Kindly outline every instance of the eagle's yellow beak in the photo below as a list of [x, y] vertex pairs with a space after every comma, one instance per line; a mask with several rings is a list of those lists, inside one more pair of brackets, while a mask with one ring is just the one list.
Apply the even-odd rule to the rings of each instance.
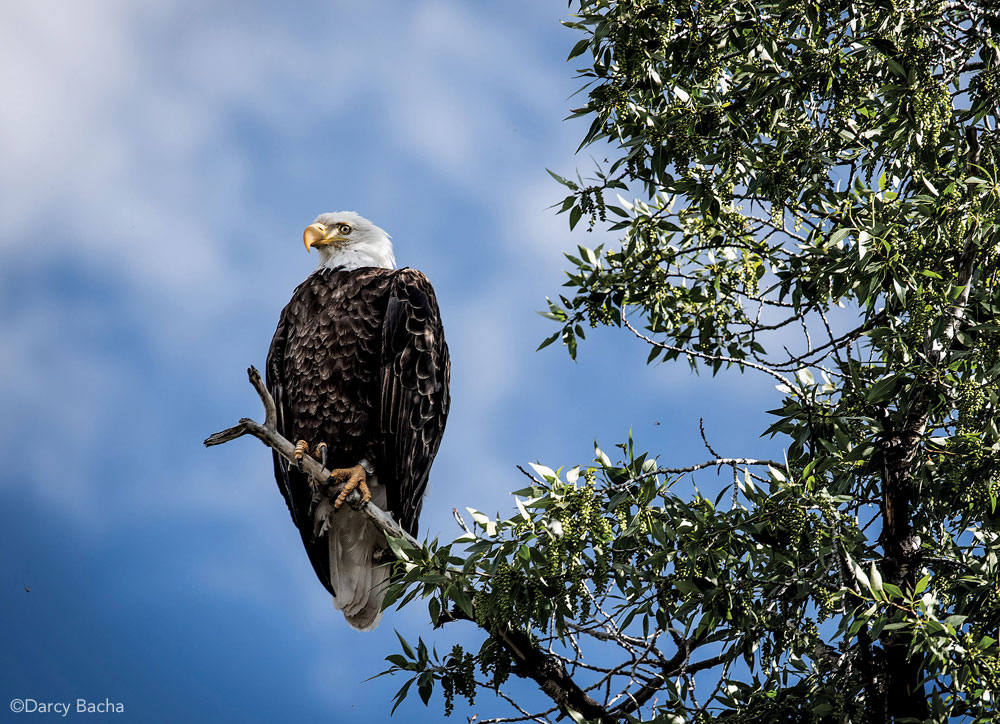
[[305, 245], [308, 253], [313, 247], [335, 244], [348, 241], [345, 237], [338, 235], [330, 235], [326, 226], [319, 223], [314, 223], [306, 228], [303, 235]]
[[326, 234], [326, 229], [322, 224], [314, 223], [307, 227], [304, 231], [303, 237], [305, 246], [308, 253], [313, 246], [317, 246], [329, 243]]

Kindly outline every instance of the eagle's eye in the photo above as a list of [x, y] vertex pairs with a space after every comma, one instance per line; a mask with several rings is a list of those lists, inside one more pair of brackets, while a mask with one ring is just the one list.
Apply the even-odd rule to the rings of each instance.
[[344, 223], [339, 225], [339, 230], [342, 235], [348, 235], [352, 232], [352, 227], [348, 224]]

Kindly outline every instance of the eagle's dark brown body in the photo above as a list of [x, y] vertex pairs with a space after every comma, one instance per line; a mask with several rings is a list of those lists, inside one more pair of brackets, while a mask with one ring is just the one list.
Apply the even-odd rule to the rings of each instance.
[[[283, 311], [267, 357], [267, 385], [277, 403], [279, 431], [290, 441], [306, 440], [311, 444], [328, 443], [330, 469], [352, 467], [364, 458], [374, 466], [377, 480], [385, 489], [387, 509], [404, 528], [414, 535], [430, 468], [439, 447], [449, 407], [450, 362], [435, 295], [426, 277], [416, 270], [366, 267], [353, 270], [319, 269], [297, 287]], [[319, 579], [336, 596], [330, 573], [331, 550], [325, 539], [331, 532], [315, 535], [312, 494], [306, 476], [275, 455], [275, 475]], [[334, 527], [343, 512], [344, 508], [330, 519]]]

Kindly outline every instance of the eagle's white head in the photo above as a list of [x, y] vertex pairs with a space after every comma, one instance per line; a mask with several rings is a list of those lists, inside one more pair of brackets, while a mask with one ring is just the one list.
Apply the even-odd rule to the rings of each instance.
[[383, 230], [355, 212], [343, 211], [320, 214], [304, 232], [304, 243], [308, 251], [315, 247], [319, 255], [318, 268], [344, 268], [350, 270], [370, 266], [395, 269], [395, 259], [389, 235]]

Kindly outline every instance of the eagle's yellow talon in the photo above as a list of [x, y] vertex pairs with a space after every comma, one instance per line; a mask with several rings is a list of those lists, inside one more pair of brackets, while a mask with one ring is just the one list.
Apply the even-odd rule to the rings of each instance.
[[371, 494], [367, 484], [367, 473], [361, 465], [356, 465], [350, 468], [344, 468], [331, 471], [330, 481], [334, 483], [345, 483], [343, 488], [336, 499], [333, 506], [334, 510], [338, 510], [352, 491], [357, 488], [361, 493], [361, 503], [365, 504], [371, 501]]
[[304, 455], [308, 453], [309, 446], [306, 440], [299, 440], [295, 446], [293, 456], [296, 465], [301, 472], [302, 466], [301, 462]]

